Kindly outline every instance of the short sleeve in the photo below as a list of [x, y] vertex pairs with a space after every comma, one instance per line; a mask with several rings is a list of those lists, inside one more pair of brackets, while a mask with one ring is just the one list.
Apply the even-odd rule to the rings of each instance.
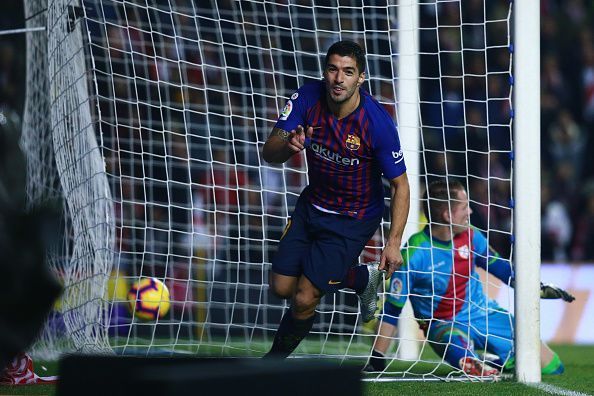
[[286, 131], [290, 131], [294, 129], [299, 125], [306, 126], [306, 116], [311, 89], [311, 87], [303, 86], [298, 91], [294, 92], [286, 103], [280, 114], [275, 127]]
[[387, 179], [393, 179], [405, 173], [406, 169], [403, 152], [395, 123], [390, 116], [386, 113], [375, 118], [373, 128], [373, 147], [376, 159], [380, 165], [382, 172]]

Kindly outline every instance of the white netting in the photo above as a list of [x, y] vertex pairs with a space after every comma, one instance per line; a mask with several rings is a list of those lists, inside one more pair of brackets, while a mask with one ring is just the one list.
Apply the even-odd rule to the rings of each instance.
[[[47, 170], [48, 175], [31, 173], [35, 185], [55, 187], [54, 161], [67, 204], [67, 261], [57, 266], [68, 288], [60, 309], [74, 350], [110, 350], [120, 353], [174, 352], [261, 355], [269, 346], [286, 304], [268, 294], [269, 260], [297, 197], [307, 180], [305, 159], [297, 155], [282, 167], [266, 165], [260, 157], [261, 149], [286, 99], [303, 83], [321, 78], [323, 55], [332, 42], [345, 38], [362, 43], [367, 53], [366, 89], [396, 118], [398, 91], [398, 6], [387, 0], [361, 1], [141, 1], [51, 1], [47, 6], [48, 46], [48, 82], [29, 87], [28, 100], [40, 97], [38, 119], [30, 122], [53, 135], [50, 153], [39, 152], [36, 172]], [[473, 220], [505, 258], [510, 256], [511, 214], [511, 110], [510, 1], [430, 1], [419, 3], [420, 26], [415, 35], [420, 39], [420, 127], [412, 126], [422, 136], [420, 148], [406, 151], [407, 156], [421, 155], [421, 170], [411, 169], [408, 177], [426, 182], [443, 175], [462, 177], [477, 215]], [[370, 352], [374, 329], [360, 325], [356, 296], [350, 291], [324, 297], [313, 332], [297, 351], [297, 355], [320, 355], [363, 362]], [[125, 291], [139, 276], [156, 276], [169, 286], [173, 306], [168, 316], [155, 322], [140, 322], [128, 314]], [[413, 363], [398, 363], [398, 376], [419, 374], [426, 378], [445, 374], [439, 358], [423, 354]], [[378, 258], [386, 226], [385, 222], [361, 257], [364, 262]], [[50, 146], [44, 138], [25, 138], [27, 153], [34, 153]], [[43, 73], [46, 56], [29, 52], [29, 60]], [[421, 222], [411, 217], [408, 224], [415, 232]]]
[[[28, 32], [27, 37], [27, 74], [26, 91], [27, 91], [21, 140], [21, 146], [27, 158], [27, 205], [31, 207], [54, 201], [56, 205], [65, 205], [60, 185], [58, 171], [55, 165], [53, 144], [49, 118], [50, 106], [48, 83], [48, 57], [47, 48], [48, 36], [43, 32]], [[35, 352], [46, 358], [56, 358], [59, 350], [73, 347], [73, 343], [59, 335], [64, 332], [62, 326], [57, 326], [48, 325], [44, 330], [34, 348]], [[47, 0], [32, 0], [24, 2], [27, 28], [45, 27], [47, 22]], [[69, 257], [69, 248], [68, 231], [64, 230], [64, 245], [55, 247], [48, 255], [48, 262], [59, 273], [63, 264]], [[65, 213], [64, 221], [66, 225], [68, 217]], [[52, 313], [50, 321], [55, 317]]]
[[[28, 25], [47, 27], [47, 35], [28, 33], [28, 91], [22, 140], [22, 145], [28, 160], [28, 194], [30, 206], [50, 202], [54, 205], [63, 205], [63, 231], [63, 245], [54, 247], [48, 254], [48, 261], [65, 285], [56, 313], [52, 313], [37, 348], [44, 355], [55, 355], [55, 349], [70, 348], [86, 352], [110, 350], [107, 335], [105, 290], [113, 260], [113, 219], [111, 193], [107, 181], [103, 159], [99, 151], [91, 118], [87, 72], [81, 25], [75, 23], [74, 9], [78, 2], [55, 1], [48, 4], [44, 1], [27, 2], [26, 16]], [[62, 338], [64, 331], [69, 335]]]

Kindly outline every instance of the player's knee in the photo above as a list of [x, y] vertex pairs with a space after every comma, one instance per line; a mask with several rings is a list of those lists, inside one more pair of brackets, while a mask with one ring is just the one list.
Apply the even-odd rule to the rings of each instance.
[[302, 316], [307, 317], [311, 316], [314, 312], [317, 305], [320, 299], [313, 293], [301, 290], [298, 290], [293, 299], [292, 305], [294, 314], [301, 317]]

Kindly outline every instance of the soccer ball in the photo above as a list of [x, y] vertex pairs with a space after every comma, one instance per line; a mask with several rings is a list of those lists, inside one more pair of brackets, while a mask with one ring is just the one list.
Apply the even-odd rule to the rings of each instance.
[[166, 315], [170, 307], [170, 296], [169, 291], [165, 284], [158, 279], [150, 277], [151, 278], [142, 278], [133, 284], [128, 293], [128, 299], [130, 311], [136, 318], [147, 321], [153, 321]]

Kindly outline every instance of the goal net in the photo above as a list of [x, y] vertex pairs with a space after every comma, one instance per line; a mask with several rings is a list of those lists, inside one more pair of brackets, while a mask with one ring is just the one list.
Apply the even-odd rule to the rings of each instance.
[[[511, 256], [512, 185], [510, 1], [404, 1], [336, 1], [299, 0], [262, 2], [245, 0], [209, 1], [25, 0], [28, 26], [46, 26], [46, 34], [28, 33], [28, 92], [22, 145], [29, 159], [29, 196], [32, 203], [55, 198], [64, 203], [64, 244], [50, 253], [50, 262], [66, 287], [35, 350], [39, 353], [76, 350], [124, 354], [180, 354], [260, 356], [268, 350], [287, 303], [272, 296], [267, 289], [271, 257], [298, 196], [307, 181], [307, 162], [299, 154], [280, 167], [262, 161], [261, 148], [287, 99], [301, 84], [321, 78], [324, 53], [333, 42], [346, 38], [361, 43], [368, 55], [365, 87], [399, 123], [413, 189], [412, 206], [416, 208], [406, 227], [409, 235], [427, 224], [418, 211], [421, 194], [430, 181], [447, 176], [457, 177], [466, 185], [474, 212], [472, 222], [505, 259]], [[347, 290], [323, 298], [313, 330], [294, 356], [319, 356], [363, 364], [370, 355], [376, 324], [362, 325], [355, 293]], [[415, 328], [395, 334], [389, 369], [373, 378], [418, 378], [461, 377], [460, 371], [432, 352], [431, 345]], [[165, 316], [146, 322], [129, 310], [127, 291], [140, 277], [154, 277], [164, 282], [170, 291], [171, 308]], [[378, 260], [388, 225], [388, 216], [361, 256], [361, 263]], [[511, 311], [507, 288], [487, 274], [480, 275], [486, 291]], [[413, 75], [403, 64], [399, 50], [407, 39], [418, 43], [412, 55], [419, 66]], [[421, 352], [411, 360], [399, 353], [406, 340], [419, 343]], [[418, 23], [402, 20], [401, 7], [417, 7]], [[412, 84], [413, 94], [403, 88]]]

